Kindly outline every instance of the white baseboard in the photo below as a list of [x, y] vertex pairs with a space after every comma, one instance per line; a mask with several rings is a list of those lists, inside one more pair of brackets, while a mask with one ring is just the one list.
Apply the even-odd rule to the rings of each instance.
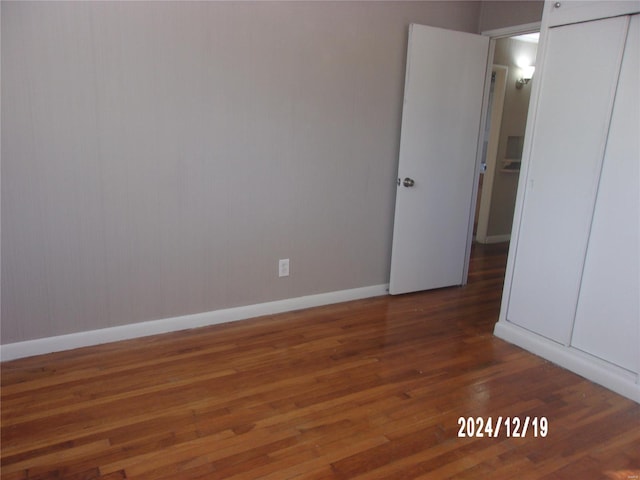
[[552, 362], [634, 401], [640, 403], [640, 386], [638, 382], [638, 375], [616, 366], [571, 347], [567, 347], [540, 336], [506, 321], [501, 321], [496, 324], [494, 331], [495, 336], [505, 340]]
[[489, 235], [483, 238], [477, 237], [476, 239], [479, 243], [488, 244], [500, 243], [509, 242], [511, 238], [511, 234], [503, 234], [501, 235]]
[[219, 310], [107, 328], [8, 344], [0, 346], [0, 360], [4, 361], [118, 341], [218, 324], [285, 312], [388, 294], [388, 284], [384, 284], [287, 299], [264, 303]]

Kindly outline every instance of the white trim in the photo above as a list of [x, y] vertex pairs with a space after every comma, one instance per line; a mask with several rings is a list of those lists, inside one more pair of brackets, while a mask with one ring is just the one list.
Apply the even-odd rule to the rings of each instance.
[[388, 295], [388, 284], [358, 288], [312, 295], [232, 308], [144, 322], [70, 334], [25, 341], [0, 346], [0, 360], [4, 361], [118, 341], [213, 325], [319, 306], [384, 295]]
[[636, 402], [640, 403], [640, 387], [638, 383], [638, 375], [599, 359], [576, 349], [559, 344], [506, 321], [502, 321], [495, 324], [494, 335], [508, 342], [516, 345], [530, 352], [540, 356], [587, 379], [611, 390]]
[[535, 22], [491, 30], [481, 32], [482, 35], [486, 36], [490, 36], [492, 38], [501, 38], [535, 32], [540, 30], [541, 26], [541, 21]]
[[511, 238], [511, 234], [503, 234], [501, 235], [490, 235], [485, 237], [481, 239], [477, 237], [477, 241], [478, 243], [487, 244], [493, 244], [500, 243], [509, 242]]

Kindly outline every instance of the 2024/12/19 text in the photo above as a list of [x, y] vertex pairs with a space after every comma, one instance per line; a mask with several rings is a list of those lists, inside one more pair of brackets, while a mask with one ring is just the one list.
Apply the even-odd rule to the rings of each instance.
[[505, 417], [499, 416], [495, 420], [491, 417], [486, 418], [482, 417], [459, 417], [457, 422], [459, 426], [458, 435], [459, 438], [468, 437], [483, 437], [496, 438], [502, 435], [508, 438], [523, 438], [528, 436], [539, 437], [546, 437], [549, 431], [549, 423], [547, 417], [531, 417], [527, 416], [522, 419], [519, 417]]

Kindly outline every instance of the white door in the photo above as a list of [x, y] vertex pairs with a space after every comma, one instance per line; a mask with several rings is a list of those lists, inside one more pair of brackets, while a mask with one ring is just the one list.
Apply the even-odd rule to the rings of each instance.
[[391, 262], [390, 293], [397, 294], [463, 284], [466, 280], [467, 247], [470, 234], [474, 184], [476, 176], [476, 162], [489, 43], [489, 37], [413, 24], [410, 28], [405, 84], [395, 216]]

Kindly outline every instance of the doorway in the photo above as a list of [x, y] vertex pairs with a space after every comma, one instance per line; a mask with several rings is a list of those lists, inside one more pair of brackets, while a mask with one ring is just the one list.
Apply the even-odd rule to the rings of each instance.
[[534, 69], [537, 50], [538, 34], [534, 32], [495, 39], [491, 81], [484, 133], [481, 165], [479, 177], [473, 236], [477, 243], [492, 243], [509, 242], [515, 206], [523, 143], [531, 91], [531, 76]]

